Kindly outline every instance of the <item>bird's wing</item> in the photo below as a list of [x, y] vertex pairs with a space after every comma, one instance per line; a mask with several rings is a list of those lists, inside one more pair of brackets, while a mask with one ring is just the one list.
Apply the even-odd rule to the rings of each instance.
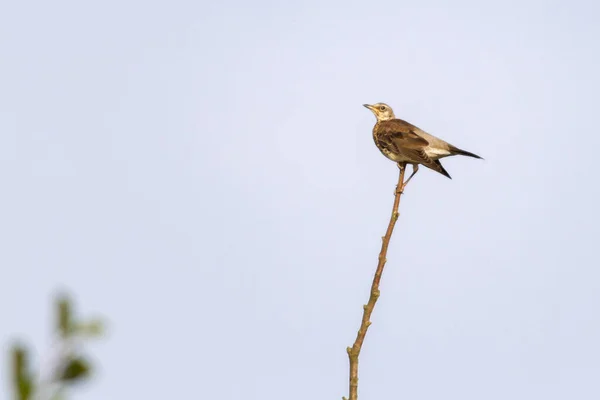
[[447, 177], [451, 179], [451, 177], [447, 171], [443, 167], [439, 160], [433, 160], [427, 155], [423, 149], [405, 149], [403, 152], [404, 155], [417, 163], [421, 164]]
[[376, 138], [381, 147], [385, 148], [392, 152], [403, 155], [407, 158], [415, 162], [423, 165], [445, 176], [450, 177], [439, 161], [434, 161], [426, 154], [425, 149], [429, 145], [429, 141], [415, 132], [419, 129], [403, 120], [395, 119], [387, 121], [381, 123]]
[[376, 131], [376, 139], [380, 146], [387, 149], [392, 152], [398, 154], [404, 154], [404, 149], [422, 149], [428, 146], [429, 142], [414, 132], [411, 125], [401, 120], [395, 119], [382, 122]]
[[413, 132], [424, 139], [428, 141], [430, 147], [441, 149], [450, 150], [451, 145], [445, 141], [435, 136], [430, 134], [415, 126], [407, 122], [402, 120], [398, 120], [410, 127]]

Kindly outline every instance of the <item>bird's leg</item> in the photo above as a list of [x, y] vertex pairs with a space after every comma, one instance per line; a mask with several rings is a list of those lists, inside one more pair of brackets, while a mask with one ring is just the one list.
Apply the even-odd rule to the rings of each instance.
[[[395, 190], [394, 195], [398, 194], [402, 194], [405, 184], [401, 184], [403, 185], [397, 185]], [[406, 168], [406, 163], [402, 162], [398, 162], [397, 165], [398, 167], [401, 171]], [[414, 172], [413, 173], [414, 175]]]
[[419, 167], [418, 168], [418, 164], [412, 164], [413, 168], [413, 172], [412, 173], [405, 182], [404, 182], [402, 186], [402, 190], [404, 189], [411, 179], [418, 171]]

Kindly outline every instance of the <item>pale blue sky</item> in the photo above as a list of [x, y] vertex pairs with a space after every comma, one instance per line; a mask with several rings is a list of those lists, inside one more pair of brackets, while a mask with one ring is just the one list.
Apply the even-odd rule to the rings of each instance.
[[483, 156], [485, 161], [457, 157], [443, 161], [453, 181], [423, 168], [407, 189], [382, 284], [382, 292], [362, 354], [359, 391], [362, 399], [552, 400], [600, 398], [600, 273], [597, 262], [599, 193], [593, 150], [600, 147], [597, 130], [600, 52], [597, 2], [355, 1], [285, 2], [109, 1], [98, 2], [42, 1], [5, 2], [0, 8], [0, 181], [3, 187], [0, 203], [0, 305], [2, 350], [15, 337], [24, 337], [47, 357], [51, 296], [58, 288], [71, 288], [83, 315], [105, 315], [111, 323], [108, 337], [90, 348], [100, 368], [96, 380], [73, 393], [77, 399], [338, 399], [347, 394], [347, 347], [354, 339], [391, 207], [397, 168], [377, 151], [370, 137], [375, 118], [361, 104], [383, 101], [395, 108], [396, 115], [458, 146]]

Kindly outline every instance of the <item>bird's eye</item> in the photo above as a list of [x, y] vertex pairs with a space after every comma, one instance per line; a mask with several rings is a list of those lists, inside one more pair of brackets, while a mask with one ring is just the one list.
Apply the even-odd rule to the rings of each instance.
[[386, 107], [384, 106], [380, 106], [380, 110], [383, 111], [385, 111]]

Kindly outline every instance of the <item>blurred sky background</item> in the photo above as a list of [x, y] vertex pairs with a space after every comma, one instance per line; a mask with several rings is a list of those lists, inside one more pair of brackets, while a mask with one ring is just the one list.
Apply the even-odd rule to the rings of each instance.
[[594, 150], [600, 148], [598, 125], [600, 3], [591, 1], [315, 1], [295, 2], [255, 1], [38, 1], [4, 2], [0, 7], [0, 231], [1, 399], [9, 399], [5, 352], [14, 338], [22, 338], [37, 350], [44, 369], [49, 354], [52, 295], [62, 288], [71, 289], [81, 316], [104, 315], [109, 322], [107, 337], [89, 348], [99, 369], [95, 379], [74, 391], [72, 399], [339, 399], [347, 394], [347, 346], [354, 341], [392, 204], [398, 169], [375, 148], [370, 133], [376, 118], [361, 104], [383, 101], [391, 105], [399, 116], [463, 149], [482, 155], [485, 161], [455, 156], [443, 162], [453, 181], [423, 167], [406, 191], [371, 327], [361, 354], [359, 395], [365, 399], [600, 399], [600, 351], [599, 193]]

